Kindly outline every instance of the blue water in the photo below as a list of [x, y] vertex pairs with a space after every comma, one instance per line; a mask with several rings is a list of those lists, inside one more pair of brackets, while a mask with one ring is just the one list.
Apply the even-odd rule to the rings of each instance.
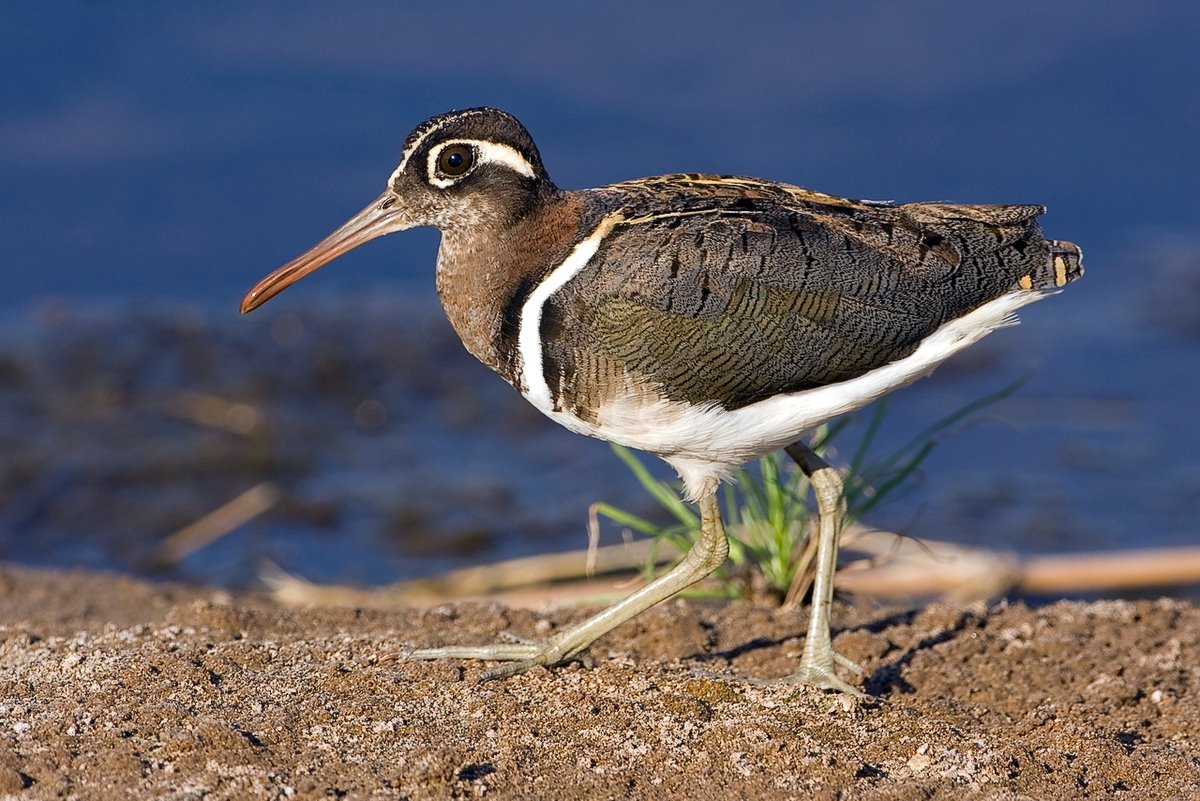
[[[892, 438], [900, 441], [939, 415], [1032, 369], [1030, 383], [992, 414], [1005, 424], [979, 424], [942, 444], [927, 466], [925, 484], [881, 521], [939, 536], [1030, 550], [1192, 543], [1200, 527], [1200, 434], [1194, 398], [1200, 393], [1200, 6], [1192, 2], [820, 3], [671, 2], [586, 8], [521, 2], [433, 4], [289, 2], [179, 4], [83, 2], [4, 4], [0, 19], [0, 312], [13, 328], [52, 300], [83, 308], [197, 308], [218, 324], [255, 280], [314, 242], [380, 192], [407, 131], [421, 119], [453, 107], [494, 104], [512, 111], [531, 129], [554, 180], [569, 188], [663, 172], [693, 170], [765, 176], [852, 197], [1046, 203], [1046, 232], [1084, 246], [1088, 275], [1062, 295], [1025, 312], [1025, 325], [989, 338], [971, 362], [896, 397]], [[436, 233], [422, 230], [372, 243], [272, 302], [298, 309], [316, 301], [392, 292], [431, 304]], [[376, 579], [366, 566], [341, 572]]]

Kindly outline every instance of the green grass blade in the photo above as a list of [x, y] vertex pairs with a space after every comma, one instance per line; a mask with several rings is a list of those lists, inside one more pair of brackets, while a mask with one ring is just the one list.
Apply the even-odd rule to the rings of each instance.
[[[734, 598], [752, 585], [765, 586], [782, 598], [789, 592], [805, 555], [812, 514], [809, 498], [810, 481], [778, 452], [761, 458], [754, 467], [737, 470], [733, 482], [722, 485], [721, 497], [730, 543], [730, 562], [758, 571], [764, 581], [748, 582], [723, 568], [716, 574], [722, 586], [716, 595]], [[845, 481], [847, 520], [856, 519], [902, 490], [948, 430], [974, 413], [1012, 394], [1027, 380], [1027, 376], [966, 405], [929, 426], [880, 460], [870, 460], [885, 421], [887, 404], [880, 400], [865, 419], [861, 434], [847, 462]], [[615, 443], [613, 449], [652, 498], [678, 521], [665, 527], [602, 502], [594, 506], [598, 515], [652, 538], [657, 546], [667, 541], [683, 553], [696, 541], [699, 518], [681, 496], [676, 483], [654, 478], [635, 454]], [[846, 416], [814, 430], [810, 448], [834, 464], [839, 461], [832, 443], [847, 430], [852, 417]], [[653, 565], [647, 565], [647, 575], [653, 575]]]
[[631, 471], [642, 486], [657, 502], [685, 526], [696, 528], [699, 524], [698, 518], [688, 505], [668, 483], [655, 478], [633, 452], [621, 445], [610, 443], [613, 450]]
[[619, 525], [649, 536], [655, 536], [663, 527], [604, 502], [596, 502], [594, 506], [596, 513]]
[[910, 459], [898, 468], [891, 470], [883, 480], [869, 492], [862, 493], [859, 497], [864, 500], [856, 502], [855, 507], [849, 512], [848, 517], [857, 519], [873, 508], [890, 495], [894, 490], [911, 476], [936, 445], [936, 441], [927, 441], [921, 445]]
[[886, 398], [882, 398], [874, 404], [872, 413], [866, 429], [861, 437], [849, 464], [850, 473], [855, 474], [860, 473], [867, 454], [870, 449], [881, 426], [884, 418], [887, 404]]
[[809, 447], [819, 455], [823, 454], [835, 438], [851, 423], [852, 419], [850, 415], [844, 415], [833, 422], [823, 424], [813, 431]]
[[973, 413], [998, 402], [1010, 396], [1029, 380], [1031, 374], [1027, 373], [999, 390], [972, 401], [955, 411], [934, 422], [894, 452], [884, 463], [892, 463], [905, 453], [919, 447], [924, 443], [936, 439], [947, 429]]

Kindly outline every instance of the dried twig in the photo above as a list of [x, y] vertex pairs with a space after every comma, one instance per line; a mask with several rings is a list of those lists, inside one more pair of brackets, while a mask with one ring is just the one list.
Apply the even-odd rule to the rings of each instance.
[[[837, 572], [836, 587], [843, 592], [904, 602], [938, 598], [960, 602], [1009, 594], [1054, 595], [1085, 591], [1110, 591], [1200, 583], [1200, 547], [1038, 557], [1021, 560], [1014, 554], [938, 541], [918, 540], [854, 523], [843, 534], [844, 554], [851, 559]], [[625, 544], [524, 558], [449, 572], [437, 577], [403, 582], [372, 590], [312, 584], [277, 570], [262, 576], [279, 602], [291, 605], [348, 605], [384, 608], [484, 597], [513, 605], [534, 606], [557, 601], [595, 600], [619, 592], [619, 583], [592, 581], [588, 553], [594, 558], [594, 574], [629, 572], [639, 568], [651, 554], [652, 540], [642, 540]], [[660, 563], [678, 558], [678, 553], [661, 543], [656, 557]]]
[[1113, 591], [1200, 583], [1200, 546], [1038, 557], [1027, 560], [1021, 567], [1019, 579], [1014, 588], [1017, 592], [1036, 595], [1043, 595], [1082, 591]]
[[222, 429], [241, 435], [249, 435], [261, 428], [263, 416], [257, 408], [245, 402], [232, 400], [218, 395], [188, 391], [180, 391], [173, 394], [162, 403], [162, 410], [178, 418], [211, 428]]
[[[322, 605], [388, 607], [479, 597], [495, 597], [499, 594], [536, 587], [556, 582], [571, 582], [588, 576], [627, 572], [639, 568], [651, 556], [654, 543], [648, 539], [629, 543], [528, 557], [451, 571], [438, 576], [401, 582], [371, 590], [332, 585], [316, 585], [271, 566], [260, 575], [277, 600], [288, 605]], [[668, 561], [679, 556], [671, 546], [660, 545], [654, 557], [659, 561]], [[597, 586], [586, 581], [584, 585], [593, 594]], [[577, 587], [573, 592], [578, 597], [580, 591]]]
[[201, 518], [166, 537], [159, 544], [154, 555], [154, 562], [164, 565], [174, 565], [189, 555], [213, 542], [269, 509], [279, 500], [279, 493], [273, 485], [264, 482], [256, 485], [230, 501]]

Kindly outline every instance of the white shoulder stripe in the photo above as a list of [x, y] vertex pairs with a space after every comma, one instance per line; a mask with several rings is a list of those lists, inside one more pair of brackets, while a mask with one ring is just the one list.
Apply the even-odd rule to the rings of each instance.
[[544, 305], [551, 296], [584, 269], [598, 250], [603, 239], [623, 217], [617, 212], [604, 218], [588, 236], [577, 244], [565, 260], [550, 272], [528, 297], [521, 310], [518, 337], [518, 349], [521, 360], [521, 393], [536, 407], [547, 414], [553, 411], [553, 397], [544, 377], [543, 362], [543, 349], [540, 337], [540, 327]]

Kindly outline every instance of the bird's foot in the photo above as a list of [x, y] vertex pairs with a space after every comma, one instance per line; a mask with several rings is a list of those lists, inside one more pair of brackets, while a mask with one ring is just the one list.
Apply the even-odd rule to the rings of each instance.
[[808, 659], [806, 654], [802, 658], [799, 670], [781, 680], [786, 683], [801, 684], [824, 690], [830, 690], [861, 698], [868, 697], [864, 692], [839, 677], [836, 673], [835, 665], [840, 665], [859, 676], [864, 675], [865, 671], [860, 665], [829, 649], [827, 658], [819, 659]]
[[756, 685], [792, 684], [809, 686], [824, 690], [830, 690], [861, 698], [869, 697], [864, 692], [839, 677], [836, 672], [836, 666], [840, 665], [857, 675], [864, 675], [866, 671], [855, 662], [833, 651], [830, 646], [823, 648], [805, 649], [798, 670], [790, 675], [775, 679], [752, 680]]
[[508, 663], [487, 671], [479, 677], [479, 681], [487, 681], [504, 678], [526, 672], [535, 667], [551, 667], [575, 660], [589, 662], [577, 652], [569, 652], [556, 636], [540, 642], [528, 640], [505, 632], [500, 635], [505, 642], [476, 646], [450, 646], [416, 649], [399, 654], [399, 658], [410, 660], [464, 659], [494, 661]]

